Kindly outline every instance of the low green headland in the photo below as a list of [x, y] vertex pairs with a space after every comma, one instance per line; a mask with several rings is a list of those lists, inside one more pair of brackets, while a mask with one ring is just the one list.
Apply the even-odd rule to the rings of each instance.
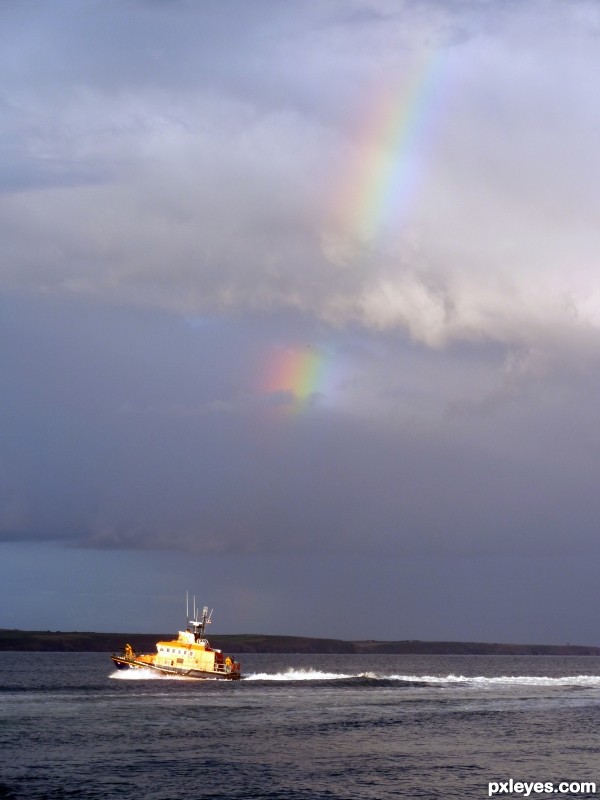
[[[251, 634], [237, 635], [216, 635], [210, 637], [211, 645], [224, 651], [238, 653], [375, 654], [492, 655], [580, 655], [600, 656], [600, 646], [543, 645], [405, 640], [401, 641], [348, 641], [335, 639]], [[0, 651], [61, 652], [120, 652], [125, 643], [129, 643], [139, 652], [154, 652], [156, 642], [161, 639], [170, 640], [174, 634], [99, 633], [89, 632], [27, 631], [0, 629]]]

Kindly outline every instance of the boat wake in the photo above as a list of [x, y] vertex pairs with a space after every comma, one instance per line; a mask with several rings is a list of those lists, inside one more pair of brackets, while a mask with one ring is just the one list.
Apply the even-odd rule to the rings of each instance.
[[255, 673], [244, 676], [242, 680], [251, 681], [301, 681], [314, 680], [325, 681], [356, 678], [361, 676], [350, 674], [327, 672], [314, 669], [298, 669], [290, 668], [284, 672], [272, 673]]
[[[290, 667], [286, 670], [272, 673], [266, 672], [251, 673], [242, 677], [242, 682], [294, 682], [311, 681], [382, 685], [410, 687], [457, 687], [486, 689], [506, 687], [587, 688], [600, 688], [600, 675], [581, 675], [554, 677], [546, 676], [471, 676], [451, 674], [444, 675], [388, 674], [373, 672], [349, 673], [324, 671], [319, 669]], [[109, 675], [111, 679], [125, 681], [197, 681], [187, 676], [163, 674], [150, 669], [117, 670]]]
[[194, 679], [184, 676], [161, 673], [151, 669], [137, 668], [138, 669], [120, 670], [116, 670], [108, 676], [110, 679], [130, 681], [143, 680], [166, 680], [189, 681]]
[[337, 673], [311, 669], [290, 669], [275, 673], [262, 672], [249, 674], [242, 678], [246, 681], [274, 681], [278, 682], [295, 681], [343, 681], [385, 683], [401, 683], [405, 685], [424, 686], [468, 686], [481, 688], [505, 686], [522, 687], [600, 687], [600, 675], [584, 675], [555, 677], [545, 676], [469, 676], [450, 674], [442, 676], [405, 674], [386, 674], [371, 672], [353, 673]]

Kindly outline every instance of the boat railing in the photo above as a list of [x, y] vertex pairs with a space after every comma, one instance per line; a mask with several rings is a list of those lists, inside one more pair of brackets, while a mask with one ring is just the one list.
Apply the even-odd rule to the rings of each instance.
[[214, 671], [219, 673], [226, 674], [235, 674], [240, 672], [240, 666], [235, 662], [229, 665], [222, 663], [214, 663]]

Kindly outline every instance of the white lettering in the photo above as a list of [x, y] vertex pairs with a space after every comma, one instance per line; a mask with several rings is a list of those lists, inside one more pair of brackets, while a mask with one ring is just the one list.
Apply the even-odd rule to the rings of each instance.
[[577, 794], [588, 795], [596, 794], [598, 785], [594, 782], [563, 781], [556, 784], [552, 782], [532, 781], [522, 781], [511, 778], [506, 781], [492, 781], [488, 782], [488, 797], [505, 794], [507, 795], [514, 794], [529, 797], [534, 793], [573, 795]]

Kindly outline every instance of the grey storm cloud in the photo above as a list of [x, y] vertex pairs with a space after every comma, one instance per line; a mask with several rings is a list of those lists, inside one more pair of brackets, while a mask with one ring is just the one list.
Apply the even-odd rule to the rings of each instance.
[[[316, 3], [236, 2], [4, 3], [1, 10], [2, 143], [0, 287], [4, 293], [5, 419], [10, 421], [0, 466], [3, 506], [0, 527], [5, 538], [58, 538], [97, 548], [180, 548], [203, 552], [360, 551], [368, 543], [386, 552], [562, 550], [565, 531], [575, 526], [574, 549], [590, 542], [595, 493], [587, 475], [596, 457], [594, 433], [599, 308], [597, 190], [600, 176], [598, 88], [600, 12], [594, 2], [357, 2]], [[287, 398], [259, 396], [255, 377], [267, 346], [282, 348], [307, 341], [323, 359], [344, 367], [331, 404], [326, 390], [315, 390], [311, 412], [278, 439], [265, 408]], [[409, 163], [419, 179], [394, 195], [392, 176]], [[377, 117], [379, 91], [398, 100], [384, 108], [387, 128]], [[370, 231], [359, 222], [380, 204]], [[569, 403], [578, 403], [579, 420], [568, 417]], [[356, 176], [371, 164], [371, 184]]]
[[[434, 350], [429, 361], [421, 349], [406, 342], [394, 351], [395, 371], [386, 385], [376, 366], [389, 371], [390, 357], [376, 340], [362, 339], [352, 347], [356, 353], [355, 380], [372, 383], [371, 393], [354, 394], [339, 406], [316, 399], [314, 409], [292, 416], [252, 389], [255, 372], [262, 369], [266, 341], [283, 334], [274, 320], [185, 324], [172, 314], [70, 301], [13, 295], [2, 303], [2, 339], [11, 344], [0, 356], [3, 379], [0, 537], [6, 541], [50, 539], [94, 549], [184, 550], [200, 554], [366, 553], [373, 550], [394, 555], [445, 553], [559, 553], [584, 551], [594, 540], [598, 501], [593, 470], [599, 439], [587, 428], [594, 415], [597, 380], [582, 381], [575, 373], [540, 373], [540, 385], [498, 400], [494, 393], [519, 381], [519, 366], [508, 366], [504, 384], [494, 385], [495, 370], [488, 367], [489, 398], [470, 402], [487, 374], [477, 359], [490, 360], [490, 353], [455, 352], [451, 360]], [[564, 417], [569, 402], [577, 403], [578, 419]]]
[[[440, 3], [208, 4], [168, 3], [76, 4], [64, 2], [45, 7], [10, 2], [3, 7], [3, 110], [5, 183], [0, 205], [4, 253], [1, 269], [3, 287], [91, 295], [188, 314], [218, 311], [296, 310], [333, 326], [405, 331], [426, 345], [485, 340], [526, 347], [553, 347], [558, 339], [583, 345], [597, 334], [598, 318], [596, 194], [600, 165], [595, 144], [600, 123], [596, 89], [598, 12], [594, 3]], [[400, 84], [437, 52], [436, 90], [428, 100], [416, 98], [405, 114], [431, 115], [417, 103], [438, 104], [429, 134], [429, 165], [402, 225], [384, 225], [367, 240], [341, 220], [335, 197], [349, 174], [382, 143], [356, 138], [378, 86]]]

